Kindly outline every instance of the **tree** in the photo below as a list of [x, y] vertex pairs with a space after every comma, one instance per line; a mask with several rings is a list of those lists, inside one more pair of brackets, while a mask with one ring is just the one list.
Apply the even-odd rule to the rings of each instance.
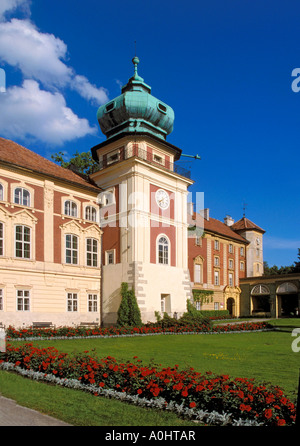
[[300, 248], [298, 248], [298, 261], [294, 262], [294, 266], [292, 268], [292, 272], [295, 273], [300, 273]]
[[274, 265], [271, 267], [269, 267], [268, 262], [264, 261], [264, 276], [276, 275], [285, 274], [289, 274], [293, 272], [293, 266], [281, 266], [279, 269], [278, 266]]
[[79, 153], [78, 150], [69, 161], [65, 161], [64, 158], [65, 154], [62, 152], [58, 152], [51, 156], [52, 159], [63, 167], [74, 171], [77, 173], [84, 175], [89, 175], [96, 171], [98, 167], [98, 163], [93, 159], [90, 152], [85, 152]]
[[128, 284], [124, 282], [121, 285], [121, 294], [122, 298], [118, 312], [118, 316], [117, 325], [122, 326], [141, 326], [142, 324], [140, 310], [138, 306], [135, 294], [133, 290], [128, 290]]
[[128, 284], [124, 282], [121, 285], [121, 301], [120, 306], [118, 310], [118, 314], [117, 325], [120, 326], [125, 326], [129, 325], [129, 312], [128, 291]]

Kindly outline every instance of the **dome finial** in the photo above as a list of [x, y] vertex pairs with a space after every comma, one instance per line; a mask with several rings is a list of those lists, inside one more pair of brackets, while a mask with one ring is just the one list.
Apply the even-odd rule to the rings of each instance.
[[134, 78], [139, 78], [137, 70], [137, 66], [139, 63], [140, 62], [138, 57], [136, 55], [132, 60], [132, 61], [134, 65]]

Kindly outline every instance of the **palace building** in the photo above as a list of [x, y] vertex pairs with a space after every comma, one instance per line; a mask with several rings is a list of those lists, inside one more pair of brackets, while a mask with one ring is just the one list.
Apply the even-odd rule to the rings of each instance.
[[115, 324], [121, 299], [121, 284], [126, 281], [134, 290], [144, 323], [155, 320], [155, 311], [179, 316], [186, 311], [187, 299], [193, 300], [198, 309], [227, 310], [235, 317], [241, 314], [241, 295], [240, 280], [250, 277], [261, 276], [263, 272], [263, 230], [244, 217], [235, 223], [228, 215], [222, 222], [211, 217], [208, 209], [201, 211], [201, 218], [194, 212], [193, 205], [187, 203], [188, 189], [194, 182], [190, 177], [190, 172], [179, 167], [177, 163], [181, 156], [181, 149], [167, 142], [167, 136], [173, 130], [174, 114], [172, 108], [151, 94], [151, 89], [138, 74], [139, 59], [134, 57], [134, 74], [123, 88], [120, 95], [98, 109], [97, 118], [106, 140], [91, 149], [92, 155], [99, 168], [87, 178], [62, 167], [11, 141], [0, 138], [0, 323], [19, 327], [23, 325], [46, 325]]

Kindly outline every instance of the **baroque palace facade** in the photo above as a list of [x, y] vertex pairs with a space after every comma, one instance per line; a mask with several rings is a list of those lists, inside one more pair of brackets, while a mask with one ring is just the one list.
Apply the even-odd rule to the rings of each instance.
[[180, 316], [186, 309], [187, 299], [192, 299], [198, 309], [229, 310], [233, 316], [241, 315], [241, 297], [240, 280], [250, 277], [261, 276], [263, 272], [263, 230], [245, 217], [235, 223], [228, 215], [223, 222], [210, 217], [208, 208], [195, 214], [192, 204], [187, 203], [188, 187], [194, 183], [189, 172], [182, 169], [176, 164], [181, 155], [181, 149], [167, 142], [166, 137], [173, 130], [174, 113], [171, 107], [152, 96], [151, 89], [137, 73], [139, 59], [134, 57], [134, 74], [123, 88], [121, 95], [99, 108], [96, 117], [107, 140], [90, 149], [99, 169], [88, 178], [62, 167], [11, 141], [0, 138], [0, 324], [19, 327], [35, 324], [48, 325], [114, 324], [121, 299], [120, 291], [122, 282], [127, 282], [134, 289], [144, 322], [155, 320], [155, 311]]

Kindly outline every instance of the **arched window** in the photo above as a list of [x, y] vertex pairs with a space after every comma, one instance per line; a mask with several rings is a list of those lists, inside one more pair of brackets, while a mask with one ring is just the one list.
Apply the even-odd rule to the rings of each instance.
[[169, 264], [169, 242], [166, 236], [162, 235], [163, 236], [159, 236], [157, 244], [158, 263], [161, 264]]
[[4, 199], [4, 188], [2, 184], [0, 182], [0, 201], [3, 201]]
[[26, 206], [30, 206], [30, 193], [27, 189], [18, 187], [18, 188], [15, 189], [14, 194], [14, 203], [16, 204], [20, 204]]
[[74, 202], [70, 200], [66, 200], [64, 206], [64, 214], [68, 216], [75, 217], [77, 217], [77, 204]]
[[96, 208], [95, 208], [92, 206], [87, 206], [85, 209], [85, 219], [91, 221], [96, 222], [97, 213]]

